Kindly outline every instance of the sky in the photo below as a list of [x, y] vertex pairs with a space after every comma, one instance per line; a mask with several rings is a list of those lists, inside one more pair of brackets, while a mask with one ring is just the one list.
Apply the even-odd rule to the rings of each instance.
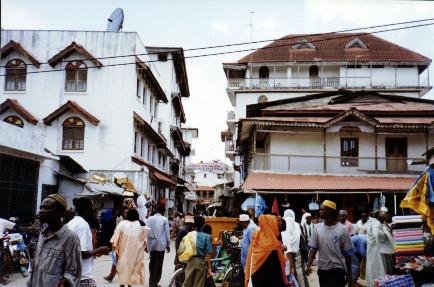
[[[54, 0], [1, 0], [1, 27], [5, 29], [105, 30], [107, 19], [115, 8], [123, 7], [125, 17], [123, 31], [136, 31], [145, 45], [154, 46], [170, 46], [181, 47], [185, 49], [233, 43], [247, 42], [252, 40], [275, 39], [294, 33], [318, 33], [429, 18], [434, 17], [434, 2], [428, 1], [382, 0], [325, 0], [307, 1], [285, 0], [117, 0], [76, 0], [72, 1]], [[190, 59], [186, 59], [191, 97], [183, 101], [187, 117], [186, 126], [199, 128], [199, 138], [195, 143], [196, 154], [192, 162], [220, 159], [225, 162], [224, 145], [220, 140], [220, 132], [227, 128], [226, 123], [227, 111], [233, 109], [226, 94], [226, 80], [221, 63], [236, 61], [248, 53], [240, 53]], [[434, 59], [434, 25], [412, 29], [376, 34], [381, 37]], [[258, 48], [264, 45], [257, 44], [223, 49], [229, 50], [249, 48]], [[194, 52], [186, 52], [185, 56], [211, 52], [224, 51], [219, 49]], [[430, 69], [431, 78], [434, 78], [434, 69], [433, 64]], [[425, 97], [434, 99], [434, 90]]]

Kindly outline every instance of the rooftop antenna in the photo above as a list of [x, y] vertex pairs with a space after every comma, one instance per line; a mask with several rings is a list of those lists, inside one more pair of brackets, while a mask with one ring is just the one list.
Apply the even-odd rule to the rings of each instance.
[[109, 32], [119, 32], [122, 28], [123, 27], [124, 13], [122, 8], [118, 8], [114, 10], [111, 15], [108, 19], [107, 25], [107, 29], [105, 29]]

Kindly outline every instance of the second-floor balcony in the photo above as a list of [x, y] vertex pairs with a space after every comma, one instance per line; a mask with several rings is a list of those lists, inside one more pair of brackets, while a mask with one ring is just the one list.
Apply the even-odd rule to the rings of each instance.
[[327, 88], [332, 89], [343, 89], [347, 88], [366, 89], [382, 89], [389, 88], [412, 89], [429, 89], [430, 87], [428, 81], [429, 80], [421, 81], [417, 78], [415, 79], [407, 78], [397, 79], [396, 77], [386, 78], [367, 76], [352, 76], [344, 77], [335, 76], [331, 77], [293, 77], [289, 78], [285, 77], [265, 78], [232, 78], [228, 79], [228, 88], [237, 89], [319, 89]]
[[250, 166], [251, 169], [256, 170], [276, 172], [307, 173], [353, 174], [366, 174], [370, 173], [387, 174], [418, 174], [425, 169], [425, 164], [414, 164], [421, 163], [425, 160], [421, 158], [389, 157], [354, 157], [311, 155], [295, 155], [279, 154], [255, 153], [253, 157], [253, 162]]
[[225, 152], [228, 153], [234, 153], [236, 148], [234, 141], [230, 140], [226, 140], [228, 141], [225, 141]]

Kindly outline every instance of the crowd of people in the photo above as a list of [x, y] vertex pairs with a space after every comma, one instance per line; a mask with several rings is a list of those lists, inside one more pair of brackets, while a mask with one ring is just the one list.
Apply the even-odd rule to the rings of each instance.
[[[213, 252], [211, 233], [212, 227], [207, 225], [203, 216], [189, 214], [185, 215], [177, 214], [169, 224], [164, 205], [157, 205], [149, 217], [143, 218], [134, 206], [126, 206], [120, 218], [112, 216], [111, 219], [116, 221], [113, 232], [100, 237], [100, 245], [96, 244], [95, 230], [99, 228], [95, 222], [95, 209], [91, 199], [83, 197], [75, 199], [72, 215], [64, 197], [53, 193], [42, 201], [38, 217], [41, 227], [30, 278], [26, 286], [54, 286], [58, 287], [71, 286], [96, 287], [93, 272], [94, 258], [103, 255], [111, 255], [112, 265], [110, 272], [104, 279], [110, 283], [117, 274], [120, 286], [144, 285], [145, 280], [144, 253], [148, 252], [150, 257], [149, 268], [149, 287], [159, 287], [165, 254], [170, 252], [171, 237], [175, 237], [175, 270], [182, 266], [186, 269], [183, 287], [214, 286], [210, 259]], [[253, 219], [247, 212], [239, 215], [239, 225], [244, 232], [241, 240], [240, 261], [244, 269], [245, 287], [255, 287], [270, 286], [276, 287], [299, 286], [303, 287], [313, 285], [312, 273], [316, 268], [320, 287], [358, 286], [357, 279], [364, 279], [368, 287], [373, 287], [375, 279], [394, 273], [394, 241], [389, 223], [390, 216], [385, 208], [372, 213], [362, 212], [358, 221], [354, 223], [350, 222], [346, 209], [339, 210], [334, 202], [326, 200], [320, 206], [318, 217], [313, 217], [309, 212], [304, 211], [299, 224], [293, 210], [287, 208], [281, 217], [279, 213], [265, 214]], [[2, 221], [1, 229], [13, 228], [12, 224]], [[104, 224], [104, 218], [108, 214], [101, 214], [101, 223]]]
[[313, 281], [310, 277], [315, 264], [320, 287], [360, 286], [357, 279], [364, 279], [368, 287], [373, 287], [376, 279], [392, 274], [394, 270], [394, 241], [389, 223], [389, 215], [384, 207], [369, 216], [367, 212], [361, 213], [360, 220], [353, 224], [348, 218], [348, 210], [338, 210], [334, 202], [325, 200], [320, 207], [318, 220], [314, 220], [309, 212], [304, 212], [300, 223], [296, 222], [294, 212], [290, 209], [285, 210], [282, 218], [277, 214], [262, 215], [257, 218], [258, 225], [246, 214], [241, 214], [239, 220], [244, 229], [242, 242], [241, 261], [244, 267], [245, 275], [245, 286], [306, 286], [313, 285]]

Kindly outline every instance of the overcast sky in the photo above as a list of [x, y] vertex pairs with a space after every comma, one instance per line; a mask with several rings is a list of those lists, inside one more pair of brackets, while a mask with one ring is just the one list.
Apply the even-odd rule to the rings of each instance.
[[[115, 8], [120, 7], [125, 10], [124, 31], [137, 31], [145, 45], [184, 47], [184, 49], [230, 43], [250, 41], [251, 35], [249, 25], [251, 17], [253, 24], [253, 40], [278, 38], [293, 33], [319, 33], [434, 17], [434, 3], [429, 1], [395, 1], [391, 0], [335, 1], [303, 1], [287, 0], [283, 1], [211, 0], [80, 0], [69, 1], [48, 0], [1, 0], [1, 26], [5, 29], [57, 29], [80, 30], [105, 30], [107, 19]], [[224, 147], [220, 140], [220, 131], [226, 129], [226, 112], [232, 108], [226, 94], [226, 82], [222, 67], [223, 62], [235, 61], [247, 53], [240, 53], [192, 59], [187, 59], [187, 69], [190, 87], [191, 97], [184, 101], [188, 126], [199, 128], [199, 138], [196, 142], [196, 154], [194, 161], [218, 159], [224, 160]], [[434, 58], [434, 26], [377, 34], [379, 36], [420, 53], [430, 58]], [[429, 73], [434, 77], [434, 70], [432, 66]], [[194, 52], [201, 53], [212, 52], [220, 50]], [[432, 90], [427, 97], [434, 98]], [[240, 50], [249, 46], [235, 47]]]

